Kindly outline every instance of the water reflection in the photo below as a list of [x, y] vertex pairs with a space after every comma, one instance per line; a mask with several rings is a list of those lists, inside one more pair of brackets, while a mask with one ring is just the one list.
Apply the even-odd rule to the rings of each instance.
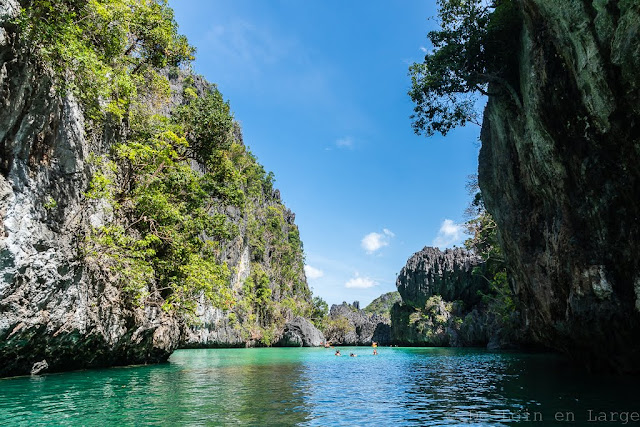
[[330, 349], [234, 349], [177, 351], [168, 364], [76, 372], [38, 377], [0, 380], [0, 420], [9, 425], [304, 425], [506, 425], [539, 419], [542, 425], [553, 424], [556, 412], [574, 413], [575, 425], [597, 425], [588, 421], [588, 411], [639, 411], [634, 379], [582, 375], [555, 356], [488, 352], [483, 350], [379, 348], [379, 356], [372, 356], [370, 348], [345, 348], [342, 354], [357, 353], [358, 357], [335, 357]]

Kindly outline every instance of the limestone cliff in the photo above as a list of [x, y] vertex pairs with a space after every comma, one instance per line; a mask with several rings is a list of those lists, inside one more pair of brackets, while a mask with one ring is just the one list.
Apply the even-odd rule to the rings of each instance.
[[500, 323], [482, 300], [481, 295], [491, 293], [488, 282], [482, 275], [484, 263], [481, 258], [461, 248], [441, 250], [437, 248], [426, 247], [411, 256], [398, 275], [396, 284], [403, 301], [394, 304], [391, 311], [391, 339], [394, 344], [405, 345], [450, 346], [483, 346], [491, 343], [491, 347], [503, 347], [507, 345]]
[[523, 304], [525, 317], [536, 340], [571, 355], [589, 368], [637, 372], [640, 368], [640, 200], [640, 103], [640, 3], [634, 0], [568, 0], [564, 1], [524, 0], [519, 3], [522, 14], [522, 33], [512, 35], [520, 39], [515, 77], [511, 83], [518, 95], [518, 102], [509, 97], [491, 97], [484, 113], [479, 170], [479, 182], [487, 208], [499, 226], [502, 245], [515, 280], [517, 296]]
[[[223, 311], [203, 296], [195, 304], [195, 317], [173, 309], [167, 304], [169, 292], [150, 282], [141, 298], [127, 289], [128, 276], [113, 262], [104, 262], [99, 251], [86, 249], [101, 226], [122, 225], [111, 200], [87, 195], [103, 165], [95, 159], [113, 157], [114, 145], [126, 143], [124, 128], [108, 124], [88, 131], [84, 108], [68, 92], [55, 87], [51, 69], [25, 41], [14, 21], [21, 8], [18, 0], [0, 1], [0, 152], [0, 376], [24, 374], [47, 365], [49, 372], [82, 368], [165, 361], [179, 345], [198, 346], [268, 345], [297, 338], [306, 342], [300, 331], [314, 333], [310, 328], [300, 328], [296, 315], [304, 315], [311, 297], [304, 274], [302, 246], [293, 213], [285, 207], [269, 176], [244, 146], [238, 125], [229, 137], [236, 148], [235, 157], [256, 176], [243, 175], [243, 170], [232, 171], [241, 187], [244, 203], [223, 203], [220, 198], [212, 197], [207, 212], [229, 228], [228, 236], [201, 236], [214, 247], [218, 263], [229, 273], [227, 287], [232, 300]], [[152, 114], [171, 116], [175, 107], [187, 103], [186, 93], [193, 97], [212, 91], [214, 87], [199, 77], [169, 69], [171, 93], [170, 102], [158, 106], [148, 103]], [[206, 172], [196, 160], [190, 166], [198, 177]], [[136, 230], [130, 221], [123, 230]], [[290, 334], [283, 338], [288, 321]]]
[[446, 301], [462, 300], [469, 305], [475, 304], [479, 300], [478, 290], [486, 290], [486, 281], [480, 274], [472, 275], [474, 267], [481, 266], [482, 260], [472, 253], [460, 248], [442, 250], [431, 247], [426, 247], [411, 256], [398, 275], [396, 281], [397, 288], [405, 304], [417, 307], [423, 307], [428, 298], [434, 295], [441, 295]]
[[130, 363], [155, 362], [165, 360], [177, 345], [180, 336], [178, 319], [156, 307], [139, 307], [123, 304], [124, 294], [106, 277], [82, 261], [78, 242], [92, 224], [100, 224], [105, 219], [101, 209], [87, 204], [83, 196], [91, 176], [91, 168], [88, 162], [90, 141], [85, 140], [83, 114], [74, 99], [57, 96], [50, 80], [21, 43], [15, 27], [8, 22], [18, 13], [19, 7], [16, 1], [4, 1], [0, 6], [0, 180], [0, 375], [27, 374], [36, 362], [46, 359], [51, 370], [59, 370]]

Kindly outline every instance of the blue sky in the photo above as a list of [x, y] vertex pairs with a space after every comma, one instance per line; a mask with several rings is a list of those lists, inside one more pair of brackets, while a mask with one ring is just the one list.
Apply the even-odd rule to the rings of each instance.
[[276, 0], [262, 1], [174, 0], [170, 2], [181, 30], [198, 50], [194, 70], [218, 85], [242, 126], [245, 142], [267, 170], [273, 171], [284, 202], [295, 214], [305, 248], [308, 280], [314, 292], [330, 304], [360, 300], [362, 307], [384, 292], [395, 290], [395, 277], [411, 255], [425, 246], [452, 246], [465, 240], [459, 225], [470, 197], [464, 188], [468, 175], [476, 173], [479, 129], [475, 124], [453, 131], [445, 138], [416, 136], [411, 129], [408, 66], [422, 59], [429, 46], [425, 34], [435, 26], [435, 1], [398, 1]]

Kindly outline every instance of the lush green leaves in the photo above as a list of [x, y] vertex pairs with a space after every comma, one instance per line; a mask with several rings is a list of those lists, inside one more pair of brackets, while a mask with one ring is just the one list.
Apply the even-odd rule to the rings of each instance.
[[317, 296], [312, 299], [311, 322], [319, 329], [324, 331], [327, 328], [329, 320], [329, 308], [327, 303], [321, 297]]
[[23, 10], [18, 22], [22, 30], [21, 34], [28, 41], [28, 45], [41, 60], [43, 66], [49, 68], [56, 84], [63, 90], [71, 91], [81, 101], [89, 118], [101, 120], [106, 112], [123, 118], [140, 90], [157, 80], [157, 70], [169, 65], [176, 65], [192, 59], [194, 50], [187, 42], [186, 38], [178, 33], [172, 10], [167, 5], [166, 0], [61, 0], [57, 1], [33, 0]]
[[[188, 315], [194, 313], [197, 301], [204, 297], [216, 306], [233, 311], [231, 318], [246, 323], [248, 337], [270, 344], [285, 321], [293, 315], [308, 315], [310, 308], [309, 290], [304, 282], [302, 245], [297, 227], [288, 220], [289, 214], [273, 190], [273, 175], [266, 172], [244, 145], [229, 106], [215, 86], [197, 88], [193, 78], [187, 77], [182, 91], [183, 103], [170, 117], [152, 114], [163, 110], [171, 95], [165, 69], [179, 81], [180, 70], [176, 66], [192, 59], [193, 49], [177, 31], [177, 25], [166, 0], [34, 0], [26, 5], [17, 23], [32, 52], [62, 94], [73, 95], [82, 102], [90, 133], [97, 140], [106, 136], [114, 144], [109, 152], [89, 159], [95, 175], [85, 193], [87, 203], [110, 207], [104, 211], [108, 223], [94, 229], [84, 245], [85, 254], [139, 304], [153, 304]], [[229, 245], [245, 227], [254, 257], [262, 261], [251, 266], [253, 273], [241, 291], [231, 289], [231, 272], [225, 262]]]
[[230, 106], [223, 98], [219, 91], [214, 87], [202, 97], [196, 97], [188, 104], [178, 109], [175, 113], [176, 120], [183, 125], [185, 131], [191, 142], [191, 150], [193, 158], [205, 163], [218, 150], [228, 149], [233, 141], [232, 133], [233, 129], [233, 117], [230, 112]]
[[438, 0], [440, 30], [429, 32], [428, 36], [433, 48], [425, 57], [423, 63], [415, 63], [410, 66], [412, 85], [409, 95], [414, 102], [413, 127], [416, 133], [430, 136], [437, 132], [445, 135], [454, 127], [463, 126], [469, 122], [480, 123], [480, 114], [476, 107], [481, 93], [488, 96], [488, 83], [496, 83], [512, 96], [516, 96], [512, 85], [516, 43], [518, 39], [519, 27], [518, 9], [513, 0]]
[[474, 175], [468, 185], [469, 189], [475, 192], [473, 200], [467, 210], [468, 220], [465, 225], [470, 238], [465, 241], [465, 247], [480, 256], [485, 262], [483, 267], [474, 269], [474, 273], [481, 274], [489, 282], [490, 291], [482, 295], [482, 299], [487, 306], [489, 311], [494, 314], [504, 329], [504, 334], [514, 332], [517, 327], [516, 304], [509, 280], [506, 262], [498, 238], [498, 228], [490, 213], [486, 211], [481, 193], [478, 189], [477, 179]]

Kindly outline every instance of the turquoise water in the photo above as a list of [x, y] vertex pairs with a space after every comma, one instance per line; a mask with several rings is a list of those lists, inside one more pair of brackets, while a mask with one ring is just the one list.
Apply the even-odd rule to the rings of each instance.
[[[334, 357], [332, 349], [285, 348], [182, 350], [176, 351], [167, 364], [84, 371], [0, 380], [0, 425], [88, 425], [106, 426], [137, 425], [457, 425], [507, 425], [536, 419], [536, 425], [552, 425], [558, 413], [567, 418], [573, 414], [575, 422], [563, 422], [556, 425], [626, 425], [632, 425], [633, 411], [640, 411], [640, 396], [636, 379], [586, 375], [573, 370], [556, 356], [540, 354], [498, 353], [474, 349], [428, 348], [380, 348], [378, 357], [367, 347], [342, 347], [342, 357]], [[619, 412], [615, 422], [608, 413], [606, 420], [588, 422], [597, 418], [602, 410]], [[358, 353], [359, 357], [348, 357], [350, 352]]]

